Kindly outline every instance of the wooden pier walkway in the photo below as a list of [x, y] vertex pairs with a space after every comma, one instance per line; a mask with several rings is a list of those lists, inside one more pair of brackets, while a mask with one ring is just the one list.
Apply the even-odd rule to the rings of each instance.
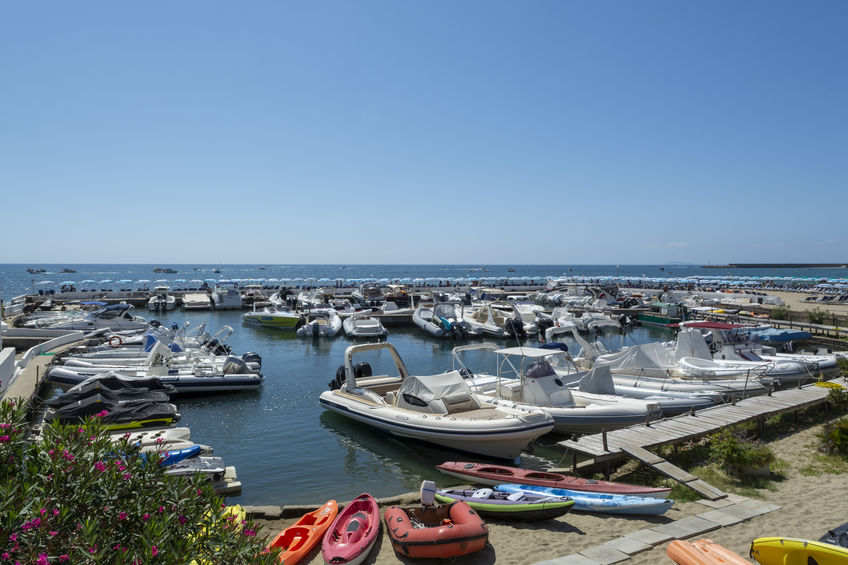
[[[732, 403], [707, 408], [696, 412], [603, 433], [583, 436], [577, 439], [561, 441], [558, 445], [574, 454], [574, 467], [578, 453], [590, 457], [593, 463], [609, 462], [627, 457], [633, 457], [692, 488], [708, 499], [722, 498], [725, 494], [647, 450], [661, 446], [672, 445], [697, 439], [715, 432], [724, 427], [756, 420], [762, 432], [766, 418], [783, 413], [796, 411], [826, 402], [831, 389], [811, 384], [798, 388], [782, 390], [767, 395], [748, 398]], [[845, 380], [838, 378], [828, 382], [843, 384]]]

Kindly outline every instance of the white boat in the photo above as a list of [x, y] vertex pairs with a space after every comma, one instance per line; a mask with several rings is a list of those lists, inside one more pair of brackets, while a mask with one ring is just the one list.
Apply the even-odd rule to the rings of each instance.
[[[410, 376], [395, 347], [388, 343], [370, 343], [346, 348], [344, 363], [331, 385], [332, 389], [321, 394], [319, 401], [324, 408], [396, 436], [414, 439], [453, 449], [490, 457], [513, 459], [531, 445], [533, 441], [553, 428], [553, 418], [539, 410], [528, 412], [499, 407], [479, 401], [457, 371], [425, 376]], [[354, 369], [353, 358], [355, 354], [384, 350], [389, 353], [397, 371], [397, 376], [370, 376], [370, 365], [360, 363]]]
[[110, 329], [114, 331], [133, 330], [142, 330], [149, 327], [148, 322], [143, 318], [133, 315], [134, 309], [132, 305], [122, 303], [103, 307], [92, 312], [60, 317], [38, 318], [24, 323], [24, 327], [32, 327], [56, 329], [81, 330], [86, 332], [103, 329]]
[[621, 329], [621, 325], [617, 320], [613, 320], [609, 315], [601, 312], [597, 312], [585, 311], [581, 316], [572, 318], [578, 330], [587, 331], [600, 331], [610, 329]]
[[48, 379], [65, 389], [79, 384], [92, 376], [113, 373], [126, 378], [147, 378], [153, 376], [158, 377], [163, 383], [173, 385], [178, 394], [243, 391], [260, 389], [264, 378], [261, 374], [250, 371], [244, 361], [238, 357], [234, 357], [223, 367], [199, 364], [193, 367], [172, 368], [165, 365], [141, 369], [132, 367], [124, 368], [72, 368], [61, 366], [53, 367], [47, 374]]
[[388, 332], [381, 322], [376, 312], [370, 311], [362, 311], [350, 315], [344, 319], [342, 323], [345, 334], [349, 337], [356, 338], [382, 338], [387, 336]]
[[277, 329], [294, 331], [303, 318], [298, 314], [272, 306], [263, 308], [242, 314], [242, 320], [245, 324], [257, 326]]
[[342, 328], [342, 322], [335, 310], [328, 308], [322, 309], [315, 309], [303, 314], [304, 323], [296, 330], [296, 334], [301, 337], [332, 337], [337, 335]]
[[351, 300], [363, 307], [381, 307], [384, 301], [383, 292], [379, 283], [375, 282], [365, 282], [357, 289], [351, 293]]
[[[623, 397], [612, 393], [594, 393], [570, 388], [550, 364], [549, 359], [557, 354], [556, 350], [527, 347], [499, 348], [489, 343], [456, 347], [453, 351], [454, 366], [460, 365], [459, 373], [464, 376], [469, 387], [478, 393], [479, 397], [495, 405], [520, 410], [542, 410], [551, 415], [555, 422], [554, 431], [561, 433], [596, 433], [606, 430], [611, 430], [662, 418], [663, 414], [658, 402]], [[462, 355], [474, 350], [488, 353], [495, 358], [496, 373], [472, 372]]]
[[298, 293], [296, 307], [299, 310], [309, 310], [319, 308], [324, 308], [329, 307], [330, 302], [335, 296], [333, 290], [323, 287], [313, 289], [305, 290]]
[[188, 292], [183, 295], [182, 302], [182, 309], [187, 311], [196, 310], [206, 310], [211, 309], [211, 301], [209, 295], [205, 292]]
[[214, 309], [218, 310], [237, 309], [241, 309], [243, 305], [239, 284], [235, 281], [226, 281], [222, 280], [215, 283], [212, 291], [211, 298]]
[[446, 338], [463, 338], [469, 336], [477, 336], [482, 334], [482, 330], [478, 328], [473, 328], [469, 323], [462, 319], [462, 305], [456, 302], [448, 302], [438, 301], [434, 298], [421, 299], [413, 314], [413, 323], [435, 337]]
[[534, 323], [525, 322], [514, 304], [504, 301], [495, 301], [497, 302], [485, 303], [476, 307], [465, 307], [463, 311], [463, 319], [471, 327], [478, 330], [487, 335], [498, 337], [524, 337], [529, 334], [534, 334], [538, 332], [538, 326]]
[[147, 304], [148, 311], [169, 311], [174, 310], [176, 302], [175, 297], [169, 293], [169, 286], [156, 286], [154, 289], [154, 295], [149, 300]]

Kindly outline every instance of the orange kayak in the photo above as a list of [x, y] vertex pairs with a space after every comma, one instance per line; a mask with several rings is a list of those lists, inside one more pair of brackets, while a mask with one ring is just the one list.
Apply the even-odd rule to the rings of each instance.
[[301, 561], [322, 539], [324, 534], [338, 514], [338, 503], [334, 500], [330, 500], [326, 504], [314, 511], [306, 514], [299, 518], [296, 523], [281, 531], [267, 547], [272, 548], [278, 548], [284, 550], [279, 559], [279, 563], [287, 565], [293, 565]]
[[751, 565], [751, 563], [728, 549], [708, 539], [702, 539], [691, 543], [680, 540], [672, 541], [667, 548], [667, 556], [679, 565]]

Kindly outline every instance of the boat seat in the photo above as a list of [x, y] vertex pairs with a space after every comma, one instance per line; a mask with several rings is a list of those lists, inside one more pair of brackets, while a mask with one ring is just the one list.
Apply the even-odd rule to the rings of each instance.
[[474, 498], [487, 499], [491, 497], [494, 493], [494, 490], [490, 488], [481, 488], [474, 491], [471, 496]]
[[465, 391], [461, 391], [440, 397], [446, 408], [448, 414], [462, 412], [479, 408], [479, 406], [471, 395]]
[[519, 501], [523, 499], [525, 495], [521, 492], [515, 492], [515, 493], [508, 494], [507, 499], [511, 501]]

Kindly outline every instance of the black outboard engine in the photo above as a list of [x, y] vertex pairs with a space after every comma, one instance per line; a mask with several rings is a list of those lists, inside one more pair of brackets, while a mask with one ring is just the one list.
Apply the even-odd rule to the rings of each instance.
[[149, 325], [155, 328], [158, 328], [162, 326], [161, 322], [155, 319], [153, 319], [149, 321]]
[[312, 336], [316, 338], [320, 336], [320, 327], [318, 323], [312, 325]]
[[354, 368], [354, 374], [357, 379], [367, 377], [373, 376], [372, 368], [368, 362], [359, 362]]
[[215, 355], [228, 355], [231, 353], [231, 349], [225, 345], [215, 338], [211, 338], [203, 344], [209, 352]]
[[544, 334], [545, 330], [554, 326], [554, 322], [552, 319], [545, 317], [540, 317], [537, 321], [538, 326], [540, 334]]
[[254, 366], [257, 373], [261, 370], [262, 362], [261, 356], [255, 352], [247, 352], [241, 356], [241, 357], [249, 367], [254, 368]]
[[505, 330], [507, 336], [518, 337], [526, 337], [526, 333], [524, 329], [524, 325], [523, 321], [519, 319], [510, 318], [505, 321]]
[[346, 380], [345, 369], [345, 365], [340, 365], [337, 370], [335, 378], [327, 384], [331, 390], [338, 390]]

